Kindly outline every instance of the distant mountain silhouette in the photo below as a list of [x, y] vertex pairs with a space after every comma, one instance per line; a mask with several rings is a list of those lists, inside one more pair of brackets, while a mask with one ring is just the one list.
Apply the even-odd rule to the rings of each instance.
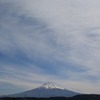
[[0, 100], [100, 100], [100, 95], [92, 95], [94, 94], [89, 95], [85, 94], [86, 95], [79, 95], [71, 97], [57, 97], [43, 98], [31, 98], [33, 97], [28, 98], [30, 97], [20, 98], [8, 97], [9, 98], [5, 97], [0, 98]]
[[20, 93], [9, 95], [7, 96], [12, 97], [44, 97], [48, 98], [49, 97], [71, 97], [79, 94], [81, 93], [79, 93], [65, 89], [60, 87], [56, 85], [51, 82], [46, 82], [48, 83], [45, 83], [41, 86], [37, 88], [27, 91]]

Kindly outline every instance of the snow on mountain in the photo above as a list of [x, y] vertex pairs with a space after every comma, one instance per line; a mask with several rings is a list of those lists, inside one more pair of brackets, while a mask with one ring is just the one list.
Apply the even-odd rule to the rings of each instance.
[[38, 88], [42, 88], [51, 89], [64, 89], [56, 85], [51, 82], [46, 82], [48, 83], [44, 83], [41, 87]]
[[48, 82], [39, 87], [32, 90], [31, 90], [24, 92], [10, 95], [7, 96], [14, 97], [47, 97], [45, 98], [50, 97], [71, 97], [79, 94], [81, 93], [74, 92], [60, 87], [56, 85], [51, 82]]

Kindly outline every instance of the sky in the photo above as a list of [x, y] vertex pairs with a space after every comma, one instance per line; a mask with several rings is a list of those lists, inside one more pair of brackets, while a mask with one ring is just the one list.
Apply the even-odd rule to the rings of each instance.
[[100, 94], [100, 0], [0, 0], [0, 95], [16, 93], [32, 89], [37, 87], [48, 81], [55, 83], [67, 89], [68, 89], [83, 93], [96, 93]]

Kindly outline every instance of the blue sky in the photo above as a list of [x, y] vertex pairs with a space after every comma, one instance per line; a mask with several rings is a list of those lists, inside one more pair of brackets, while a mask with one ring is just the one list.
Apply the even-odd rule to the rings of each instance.
[[65, 88], [84, 93], [100, 93], [100, 5], [99, 7], [100, 1], [98, 0], [0, 0], [0, 95], [6, 94], [15, 93], [27, 90], [32, 89], [39, 86], [45, 82], [51, 81]]

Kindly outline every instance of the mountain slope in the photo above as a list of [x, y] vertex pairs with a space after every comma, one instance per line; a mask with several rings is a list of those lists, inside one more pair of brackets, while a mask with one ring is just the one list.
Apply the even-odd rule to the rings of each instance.
[[75, 92], [65, 89], [62, 88], [50, 82], [43, 84], [42, 86], [29, 91], [24, 92], [16, 94], [10, 95], [8, 96], [13, 97], [63, 97], [61, 96], [66, 97], [70, 97], [80, 94], [76, 92]]

